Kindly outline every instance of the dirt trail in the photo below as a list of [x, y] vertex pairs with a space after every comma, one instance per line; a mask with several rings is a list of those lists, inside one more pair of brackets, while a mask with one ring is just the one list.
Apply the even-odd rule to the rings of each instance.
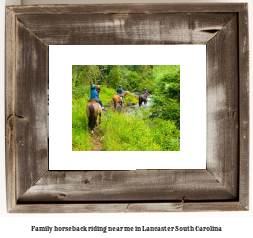
[[101, 139], [101, 136], [99, 136], [99, 129], [97, 126], [94, 131], [94, 136], [93, 136], [91, 141], [94, 146], [95, 147], [91, 150], [94, 151], [100, 151], [102, 150], [103, 142]]

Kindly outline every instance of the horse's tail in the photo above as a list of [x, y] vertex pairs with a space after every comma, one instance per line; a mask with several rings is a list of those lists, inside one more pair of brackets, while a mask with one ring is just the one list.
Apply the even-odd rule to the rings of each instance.
[[93, 130], [95, 126], [96, 122], [94, 115], [94, 106], [91, 104], [89, 107], [89, 113], [90, 111], [89, 118], [89, 123], [88, 124], [91, 130]]
[[116, 108], [117, 105], [116, 104], [116, 99], [114, 95], [113, 99], [114, 105], [115, 110]]

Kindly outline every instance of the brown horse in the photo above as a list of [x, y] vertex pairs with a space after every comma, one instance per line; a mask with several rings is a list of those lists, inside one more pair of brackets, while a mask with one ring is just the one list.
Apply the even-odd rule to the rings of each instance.
[[144, 104], [148, 104], [147, 103], [146, 95], [144, 94], [143, 94], [139, 96], [139, 108], [141, 106], [144, 101]]
[[86, 113], [88, 117], [89, 121], [88, 124], [92, 132], [91, 133], [93, 136], [94, 134], [94, 129], [97, 124], [97, 118], [99, 114], [99, 125], [101, 122], [101, 115], [102, 109], [99, 103], [94, 99], [90, 99], [86, 107]]
[[[119, 102], [122, 109], [122, 102], [123, 104], [122, 97], [120, 94], [117, 94], [113, 96], [114, 106], [114, 107], [116, 111], [116, 107]], [[126, 91], [123, 91], [122, 94], [124, 96], [127, 94]]]

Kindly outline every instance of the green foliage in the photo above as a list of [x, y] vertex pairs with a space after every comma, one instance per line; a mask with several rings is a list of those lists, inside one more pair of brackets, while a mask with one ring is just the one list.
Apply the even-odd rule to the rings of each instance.
[[[152, 112], [152, 117], [158, 117], [167, 120], [173, 120], [178, 128], [180, 128], [180, 66], [174, 65], [176, 66], [159, 66], [155, 69], [156, 81], [155, 92], [153, 96], [153, 104], [151, 108]], [[165, 68], [167, 70], [162, 70]]]
[[131, 72], [130, 72], [128, 77], [128, 81], [127, 86], [126, 84], [127, 89], [132, 91], [133, 90], [135, 91], [139, 84], [139, 76], [137, 72], [133, 71]]
[[113, 96], [116, 94], [115, 90], [111, 88], [105, 87], [107, 86], [102, 86], [101, 88], [100, 95], [100, 99], [103, 103], [103, 105], [108, 105], [109, 102], [112, 101]]
[[110, 111], [105, 119], [104, 117], [100, 126], [101, 136], [104, 136], [103, 146], [102, 150], [113, 151], [179, 151], [180, 149], [179, 132], [173, 122], [157, 119], [147, 122], [142, 116], [133, 114], [117, 113]]
[[173, 99], [167, 99], [163, 97], [156, 96], [154, 99], [154, 102], [151, 108], [152, 113], [151, 118], [157, 117], [165, 120], [169, 120], [174, 121], [176, 126], [179, 128], [180, 128], [180, 103]]
[[90, 133], [88, 127], [88, 119], [86, 113], [86, 106], [88, 101], [84, 98], [80, 98], [82, 99], [74, 100], [72, 102], [73, 107], [72, 110], [72, 150], [75, 151], [87, 151], [92, 150], [93, 146], [90, 142]]
[[94, 65], [73, 65], [72, 68], [72, 84], [74, 84], [74, 86], [86, 85], [94, 83], [99, 79], [100, 74], [100, 70], [98, 66]]
[[155, 92], [157, 95], [161, 94], [169, 98], [176, 99], [179, 103], [180, 101], [180, 66], [170, 66], [170, 70], [168, 70], [166, 74], [163, 73], [160, 78], [158, 78], [156, 85]]
[[[91, 85], [92, 83], [106, 86], [117, 89], [119, 84], [121, 84], [124, 90], [133, 91], [140, 93], [143, 93], [144, 88], [148, 88], [149, 93], [153, 93], [155, 84], [155, 75], [160, 73], [156, 66], [148, 65], [72, 65], [72, 83], [74, 86]], [[165, 69], [169, 66], [164, 66]]]
[[113, 66], [110, 72], [108, 77], [109, 85], [109, 86], [114, 88], [118, 88], [119, 85], [121, 81], [121, 77], [119, 69], [119, 66]]
[[131, 93], [127, 94], [124, 98], [124, 103], [126, 104], [130, 102], [131, 104], [135, 103], [133, 104], [138, 104], [138, 99], [132, 94]]
[[85, 85], [75, 86], [72, 83], [72, 99], [78, 99], [84, 97], [85, 101], [86, 99], [87, 101], [90, 96], [90, 86]]

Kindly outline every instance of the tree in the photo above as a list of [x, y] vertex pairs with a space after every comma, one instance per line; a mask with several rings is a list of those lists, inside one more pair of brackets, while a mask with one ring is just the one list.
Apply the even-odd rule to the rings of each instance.
[[139, 76], [137, 72], [135, 71], [131, 71], [128, 77], [128, 82], [127, 86], [128, 90], [136, 90], [136, 88], [137, 88], [139, 84], [138, 79], [139, 81]]
[[121, 81], [121, 77], [119, 69], [119, 66], [115, 65], [115, 67], [114, 65], [110, 71], [108, 79], [109, 79], [108, 83], [110, 87], [117, 88], [119, 85]]
[[72, 82], [75, 86], [84, 85], [88, 85], [96, 82], [99, 78], [101, 74], [100, 71], [99, 67], [95, 65], [73, 65], [72, 68]]

